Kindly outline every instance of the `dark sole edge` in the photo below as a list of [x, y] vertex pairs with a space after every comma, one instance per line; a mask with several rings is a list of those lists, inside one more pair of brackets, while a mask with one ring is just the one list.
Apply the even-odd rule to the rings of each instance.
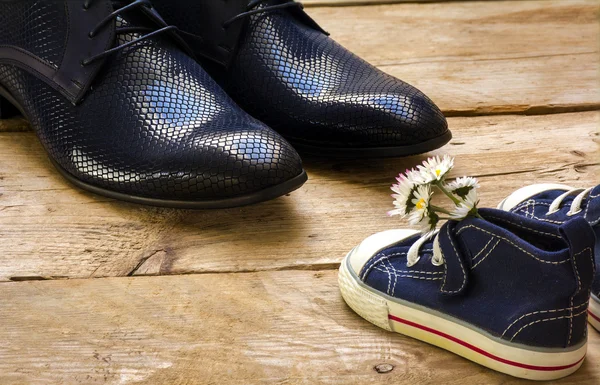
[[75, 186], [87, 191], [110, 198], [132, 203], [149, 206], [183, 209], [222, 209], [240, 207], [268, 201], [288, 194], [300, 188], [308, 179], [308, 175], [304, 170], [297, 176], [280, 184], [251, 194], [235, 197], [211, 200], [193, 201], [167, 200], [135, 196], [116, 192], [97, 187], [81, 181], [76, 178], [52, 160], [51, 161], [62, 176]]
[[424, 142], [411, 145], [391, 147], [352, 148], [326, 147], [322, 147], [304, 144], [290, 139], [288, 140], [301, 155], [307, 155], [330, 158], [374, 158], [397, 157], [401, 157], [422, 154], [442, 147], [452, 139], [452, 134], [449, 130], [442, 135]]
[[[308, 180], [308, 176], [305, 170], [297, 176], [280, 184], [251, 194], [229, 198], [212, 200], [194, 201], [167, 200], [134, 196], [103, 189], [81, 181], [65, 170], [52, 159], [48, 155], [48, 158], [62, 176], [72, 184], [84, 190], [113, 199], [142, 205], [160, 207], [186, 209], [220, 209], [240, 207], [263, 202], [277, 198], [292, 192], [299, 188]], [[26, 114], [9, 92], [0, 85], [0, 96], [5, 98], [25, 116]]]

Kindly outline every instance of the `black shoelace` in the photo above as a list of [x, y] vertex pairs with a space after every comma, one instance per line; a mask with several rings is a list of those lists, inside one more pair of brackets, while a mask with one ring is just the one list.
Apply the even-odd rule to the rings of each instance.
[[[86, 66], [96, 61], [140, 42], [149, 38], [168, 31], [177, 29], [177, 27], [164, 25], [166, 26], [156, 30], [151, 28], [141, 27], [125, 27], [116, 29], [117, 34], [140, 32], [149, 32], [148, 34], [121, 45], [105, 51], [82, 61], [82, 65]], [[153, 8], [149, 0], [136, 0], [121, 7], [113, 12], [95, 26], [89, 33], [89, 38], [94, 38], [96, 34], [112, 20], [117, 17], [122, 13], [129, 10], [143, 6], [150, 8]], [[85, 0], [84, 5], [84, 9], [88, 9], [90, 7], [94, 0]]]
[[[228, 28], [231, 24], [239, 20], [252, 15], [260, 13], [268, 12], [281, 9], [296, 7], [303, 9], [303, 5], [299, 3], [292, 0], [285, 3], [274, 5], [265, 5], [270, 0], [251, 0], [248, 5], [246, 11], [224, 22], [223, 25], [224, 28]], [[258, 6], [265, 4], [264, 8]]]

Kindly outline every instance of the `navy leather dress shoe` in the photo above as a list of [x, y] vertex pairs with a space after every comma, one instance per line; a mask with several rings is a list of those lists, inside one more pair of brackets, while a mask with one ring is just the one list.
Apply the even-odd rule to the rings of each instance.
[[569, 186], [560, 184], [533, 184], [517, 190], [501, 202], [498, 208], [507, 211], [535, 220], [542, 222], [557, 224], [562, 224], [574, 218], [583, 218], [591, 225], [594, 230], [596, 237], [595, 253], [596, 263], [595, 276], [588, 311], [588, 321], [596, 330], [600, 331], [600, 185], [588, 188], [573, 188]]
[[220, 208], [254, 203], [286, 194], [302, 185], [306, 179], [299, 156], [285, 139], [238, 107], [192, 57], [186, 43], [162, 19], [147, 0], [127, 1], [90, 0], [70, 1], [25, 1], [0, 2], [0, 116], [8, 117], [18, 109], [30, 122], [58, 170], [73, 183], [88, 190], [114, 198], [151, 205], [196, 208]]
[[189, 0], [153, 0], [154, 4], [168, 22], [177, 26], [211, 75], [218, 81], [241, 107], [289, 139], [299, 151], [320, 155], [361, 157], [400, 156], [425, 152], [441, 147], [451, 139], [445, 118], [433, 102], [419, 90], [379, 70], [353, 54], [331, 39], [302, 9], [299, 3], [286, 0], [231, 0], [227, 1]]
[[362, 317], [381, 328], [403, 334], [438, 346], [492, 369], [515, 376], [535, 380], [550, 380], [568, 376], [580, 367], [586, 354], [587, 340], [586, 314], [594, 273], [594, 231], [583, 218], [575, 218], [560, 225], [539, 221], [499, 210], [479, 209], [480, 218], [468, 218], [459, 222], [448, 221], [434, 238], [424, 237], [412, 230], [390, 230], [369, 237], [352, 250], [341, 264], [339, 278], [340, 291], [347, 304]]

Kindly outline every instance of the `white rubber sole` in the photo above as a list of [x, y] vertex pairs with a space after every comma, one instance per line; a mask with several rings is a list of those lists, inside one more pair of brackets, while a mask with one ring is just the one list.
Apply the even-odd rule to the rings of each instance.
[[367, 287], [361, 283], [356, 274], [350, 271], [349, 254], [341, 264], [338, 277], [341, 294], [348, 305], [363, 318], [381, 328], [406, 335], [445, 349], [488, 368], [517, 377], [533, 380], [554, 380], [570, 375], [580, 367], [585, 357], [587, 349], [587, 341], [574, 350], [548, 349], [539, 349], [533, 350], [525, 349], [523, 345], [506, 343], [450, 319], [428, 312], [423, 308], [410, 306]]
[[592, 327], [593, 327], [598, 331], [600, 332], [600, 301], [598, 300], [594, 297], [592, 297], [589, 304], [588, 311], [588, 321]]

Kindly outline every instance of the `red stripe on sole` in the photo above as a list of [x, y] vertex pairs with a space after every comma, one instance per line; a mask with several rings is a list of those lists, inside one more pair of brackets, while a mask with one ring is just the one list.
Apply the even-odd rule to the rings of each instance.
[[597, 321], [600, 322], [600, 317], [599, 317], [593, 313], [589, 310], [588, 309], [588, 314]]
[[494, 355], [477, 347], [457, 338], [442, 332], [389, 314], [388, 318], [394, 321], [408, 325], [442, 337], [459, 344], [484, 356], [505, 364], [521, 368], [540, 371], [557, 371], [571, 368], [579, 364], [585, 357], [584, 356], [576, 362], [571, 364], [560, 366], [540, 366], [530, 365], [508, 360]]

